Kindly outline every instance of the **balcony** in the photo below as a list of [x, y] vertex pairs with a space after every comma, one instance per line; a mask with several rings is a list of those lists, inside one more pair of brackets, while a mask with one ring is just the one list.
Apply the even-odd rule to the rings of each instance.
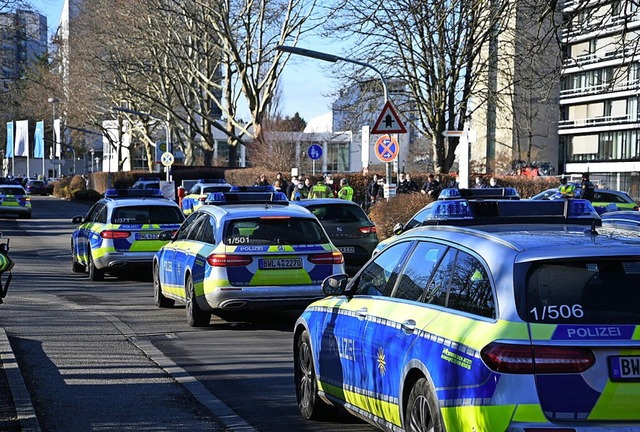
[[601, 53], [591, 53], [575, 57], [569, 58], [563, 60], [563, 67], [566, 68], [579, 66], [583, 67], [587, 65], [600, 63], [600, 62], [626, 58], [631, 59], [637, 54], [633, 47], [625, 47], [623, 48]]
[[588, 118], [565, 120], [559, 120], [558, 125], [559, 129], [565, 129], [582, 127], [597, 126], [614, 125], [628, 123], [635, 123], [637, 120], [637, 116], [632, 116], [630, 113], [625, 115], [617, 116], [604, 116]]
[[560, 98], [563, 99], [574, 97], [586, 96], [600, 94], [610, 94], [615, 92], [619, 92], [631, 90], [636, 90], [640, 88], [640, 80], [632, 80], [634, 81], [629, 81], [612, 85], [611, 83], [598, 84], [589, 86], [562, 90], [560, 92]]

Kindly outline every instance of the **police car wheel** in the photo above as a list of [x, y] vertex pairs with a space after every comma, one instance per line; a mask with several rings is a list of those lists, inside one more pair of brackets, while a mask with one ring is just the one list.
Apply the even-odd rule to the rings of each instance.
[[104, 280], [104, 270], [96, 268], [90, 251], [89, 250], [88, 257], [88, 262], [89, 280], [94, 281], [100, 281]]
[[426, 378], [420, 378], [415, 384], [412, 389], [407, 402], [404, 420], [404, 430], [407, 432], [441, 432], [444, 430], [440, 416], [439, 406], [434, 392]]
[[159, 268], [158, 263], [153, 263], [153, 277], [154, 299], [155, 305], [160, 308], [166, 308], [174, 306], [175, 301], [171, 299], [166, 298], [162, 293], [162, 289], [160, 281]]
[[305, 330], [298, 338], [295, 346], [294, 357], [294, 381], [296, 392], [296, 396], [299, 410], [303, 417], [310, 420], [329, 420], [336, 416], [337, 410], [335, 407], [326, 403], [319, 397], [314, 364], [310, 341], [308, 333]]
[[204, 327], [209, 325], [211, 318], [211, 313], [206, 312], [201, 310], [196, 301], [194, 286], [192, 278], [189, 274], [185, 283], [186, 305], [185, 307], [186, 311], [188, 325], [192, 327]]
[[75, 273], [84, 273], [86, 269], [87, 268], [83, 265], [77, 262], [75, 256], [72, 256], [72, 272]]

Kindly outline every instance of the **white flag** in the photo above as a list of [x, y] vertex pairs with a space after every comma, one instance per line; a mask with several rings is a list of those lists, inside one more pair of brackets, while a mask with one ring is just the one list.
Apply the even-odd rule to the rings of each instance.
[[61, 156], [61, 147], [60, 143], [61, 141], [60, 137], [61, 121], [60, 119], [55, 119], [54, 122], [54, 134], [55, 144], [54, 142], [55, 148], [55, 157], [59, 159]]
[[21, 121], [16, 121], [15, 142], [15, 148], [14, 157], [22, 156], [29, 157], [29, 139], [28, 120], [23, 120]]

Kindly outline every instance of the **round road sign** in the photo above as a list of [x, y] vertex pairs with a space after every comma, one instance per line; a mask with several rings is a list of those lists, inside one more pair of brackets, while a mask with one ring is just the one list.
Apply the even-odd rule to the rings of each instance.
[[164, 152], [161, 156], [161, 164], [167, 167], [171, 166], [174, 162], [174, 156], [169, 152]]
[[375, 147], [375, 153], [378, 159], [382, 162], [391, 162], [395, 160], [398, 154], [399, 150], [399, 145], [396, 139], [388, 135], [383, 135], [376, 140]]
[[321, 146], [317, 144], [312, 144], [308, 149], [308, 155], [311, 159], [315, 160], [319, 159], [322, 155], [322, 148]]

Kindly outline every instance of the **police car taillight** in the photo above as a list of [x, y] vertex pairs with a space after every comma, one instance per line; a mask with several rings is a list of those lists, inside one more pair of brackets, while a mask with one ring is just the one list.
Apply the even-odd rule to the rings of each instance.
[[359, 228], [359, 231], [364, 234], [372, 234], [377, 232], [377, 230], [375, 226], [370, 226], [372, 227], [363, 227]]
[[481, 352], [481, 357], [487, 366], [494, 371], [502, 373], [524, 374], [557, 373], [580, 373], [588, 369], [595, 364], [595, 358], [591, 349], [578, 347], [564, 347], [532, 345], [522, 345], [493, 342], [484, 347]]
[[309, 255], [309, 261], [314, 264], [325, 265], [338, 265], [344, 263], [344, 258], [341, 252], [337, 251], [333, 251], [335, 252], [321, 254]]
[[101, 238], [106, 239], [122, 239], [127, 238], [132, 234], [128, 231], [112, 230], [107, 230], [100, 232], [100, 234]]
[[246, 266], [252, 263], [253, 259], [249, 256], [243, 255], [217, 254], [212, 254], [207, 257], [207, 263], [213, 267], [225, 267]]

